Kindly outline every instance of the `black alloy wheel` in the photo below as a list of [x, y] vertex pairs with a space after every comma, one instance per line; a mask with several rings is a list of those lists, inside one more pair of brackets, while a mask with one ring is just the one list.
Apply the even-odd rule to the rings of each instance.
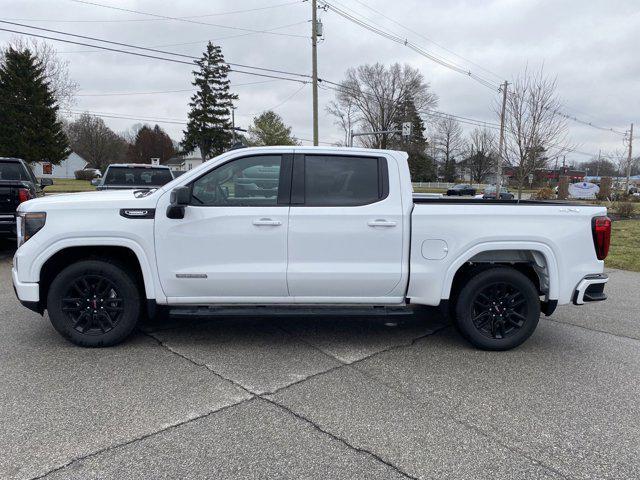
[[136, 326], [141, 312], [141, 291], [134, 275], [125, 265], [109, 259], [80, 260], [63, 269], [52, 281], [48, 291], [46, 308], [52, 324], [61, 335], [77, 345], [85, 347], [101, 347], [115, 345], [129, 336]]
[[500, 282], [487, 286], [478, 292], [473, 301], [472, 314], [472, 320], [477, 330], [489, 338], [496, 339], [502, 339], [513, 335], [522, 328], [527, 320], [527, 302], [525, 297], [519, 289], [510, 283]]
[[476, 347], [487, 350], [507, 350], [522, 344], [534, 331], [538, 323], [540, 315], [540, 295], [535, 285], [526, 275], [511, 267], [496, 267], [481, 270], [470, 278], [460, 291], [455, 304], [455, 325], [463, 336]]
[[86, 274], [80, 276], [71, 284], [62, 300], [62, 309], [66, 314], [73, 328], [81, 334], [98, 335], [111, 331], [117, 324], [124, 310], [124, 300], [119, 294], [116, 285], [103, 275]]

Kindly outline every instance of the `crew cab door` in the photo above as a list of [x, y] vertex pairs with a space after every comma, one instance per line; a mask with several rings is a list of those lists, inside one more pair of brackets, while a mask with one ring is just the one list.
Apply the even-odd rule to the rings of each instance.
[[159, 202], [156, 215], [155, 230], [156, 259], [162, 288], [170, 303], [206, 303], [278, 301], [284, 301], [288, 295], [286, 280], [286, 257], [291, 165], [292, 155], [269, 154], [265, 155], [252, 155], [233, 159], [215, 167], [190, 183], [191, 189], [191, 202], [184, 209], [184, 219], [169, 219], [166, 214], [170, 192], [166, 193]]
[[298, 303], [321, 302], [357, 303], [377, 298], [388, 297], [401, 280], [403, 247], [403, 214], [398, 171], [391, 168], [386, 158], [374, 156], [329, 154], [325, 155], [296, 155], [294, 162], [289, 223], [287, 279], [290, 293]]

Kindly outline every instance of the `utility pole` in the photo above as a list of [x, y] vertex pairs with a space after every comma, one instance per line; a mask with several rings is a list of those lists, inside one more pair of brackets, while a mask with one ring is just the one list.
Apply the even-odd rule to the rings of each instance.
[[506, 80], [502, 86], [503, 96], [500, 123], [499, 147], [496, 168], [496, 200], [501, 199], [502, 175], [503, 152], [504, 146], [504, 135], [506, 106], [508, 82]]
[[311, 0], [312, 16], [311, 24], [312, 24], [311, 34], [312, 48], [312, 80], [313, 114], [313, 142], [314, 146], [318, 146], [319, 142], [318, 125], [318, 86], [317, 63], [317, 0]]
[[632, 122], [630, 127], [629, 142], [628, 155], [627, 162], [626, 177], [625, 190], [625, 194], [629, 194], [630, 178], [631, 173], [632, 155], [633, 133], [633, 128], [634, 126]]
[[596, 167], [596, 177], [599, 177], [599, 172], [601, 157], [601, 149], [599, 149], [599, 150]]
[[237, 108], [232, 106], [232, 113], [231, 111], [232, 117], [232, 145], [235, 145], [236, 141], [236, 137], [235, 120], [235, 109]]

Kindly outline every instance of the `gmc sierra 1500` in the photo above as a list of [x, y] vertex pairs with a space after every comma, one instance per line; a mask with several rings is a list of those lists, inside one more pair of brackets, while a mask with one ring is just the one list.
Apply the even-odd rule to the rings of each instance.
[[46, 309], [55, 328], [66, 338], [81, 346], [107, 346], [121, 341], [131, 333], [143, 313], [152, 316], [166, 308], [221, 305], [344, 305], [404, 307], [410, 304], [438, 306], [449, 312], [462, 335], [478, 348], [504, 350], [521, 344], [535, 330], [541, 311], [549, 316], [558, 304], [605, 300], [603, 262], [608, 250], [611, 224], [603, 207], [560, 203], [414, 198], [405, 152], [353, 148], [261, 147], [228, 151], [155, 190], [98, 192], [54, 196], [22, 202], [18, 210], [18, 243], [12, 274], [17, 295], [23, 304], [41, 313]]

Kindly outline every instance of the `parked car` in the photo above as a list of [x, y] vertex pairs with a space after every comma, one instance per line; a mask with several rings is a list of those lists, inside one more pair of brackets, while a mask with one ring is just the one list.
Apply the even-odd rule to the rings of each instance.
[[[497, 186], [490, 186], [484, 189], [482, 199], [496, 199], [496, 194]], [[514, 200], [514, 195], [505, 187], [501, 187], [500, 192], [500, 200]]]
[[466, 184], [458, 184], [453, 187], [447, 190], [447, 196], [476, 196], [476, 189], [471, 186], [472, 185]]
[[54, 184], [52, 180], [48, 178], [43, 178], [38, 181], [29, 165], [21, 159], [0, 157], [0, 237], [10, 237], [16, 235], [16, 211], [19, 204], [28, 200], [44, 195], [44, 187]]
[[100, 179], [93, 179], [92, 184], [96, 186], [97, 190], [148, 189], [157, 188], [169, 182], [174, 178], [172, 172], [168, 166], [155, 166], [143, 164], [112, 164], [107, 167], [104, 176]]
[[[582, 204], [577, 209], [558, 202], [495, 203], [478, 199], [413, 198], [406, 152], [351, 148], [282, 146], [231, 150], [197, 167], [156, 190], [112, 192], [102, 195], [91, 192], [42, 198], [19, 205], [20, 227], [12, 275], [17, 297], [27, 307], [41, 313], [46, 309], [57, 332], [78, 345], [93, 347], [112, 345], [123, 340], [134, 330], [141, 316], [154, 316], [165, 310], [223, 305], [287, 307], [353, 305], [402, 309], [415, 305], [437, 306], [451, 317], [467, 340], [482, 349], [507, 350], [524, 342], [536, 328], [541, 312], [551, 316], [557, 305], [605, 300], [604, 259], [608, 254], [611, 226], [605, 207]], [[275, 197], [270, 188], [249, 198], [234, 189], [235, 180], [253, 176], [256, 171], [279, 171]]]
[[102, 176], [102, 172], [97, 168], [86, 167], [82, 170], [85, 172], [90, 175], [94, 178], [101, 178]]

